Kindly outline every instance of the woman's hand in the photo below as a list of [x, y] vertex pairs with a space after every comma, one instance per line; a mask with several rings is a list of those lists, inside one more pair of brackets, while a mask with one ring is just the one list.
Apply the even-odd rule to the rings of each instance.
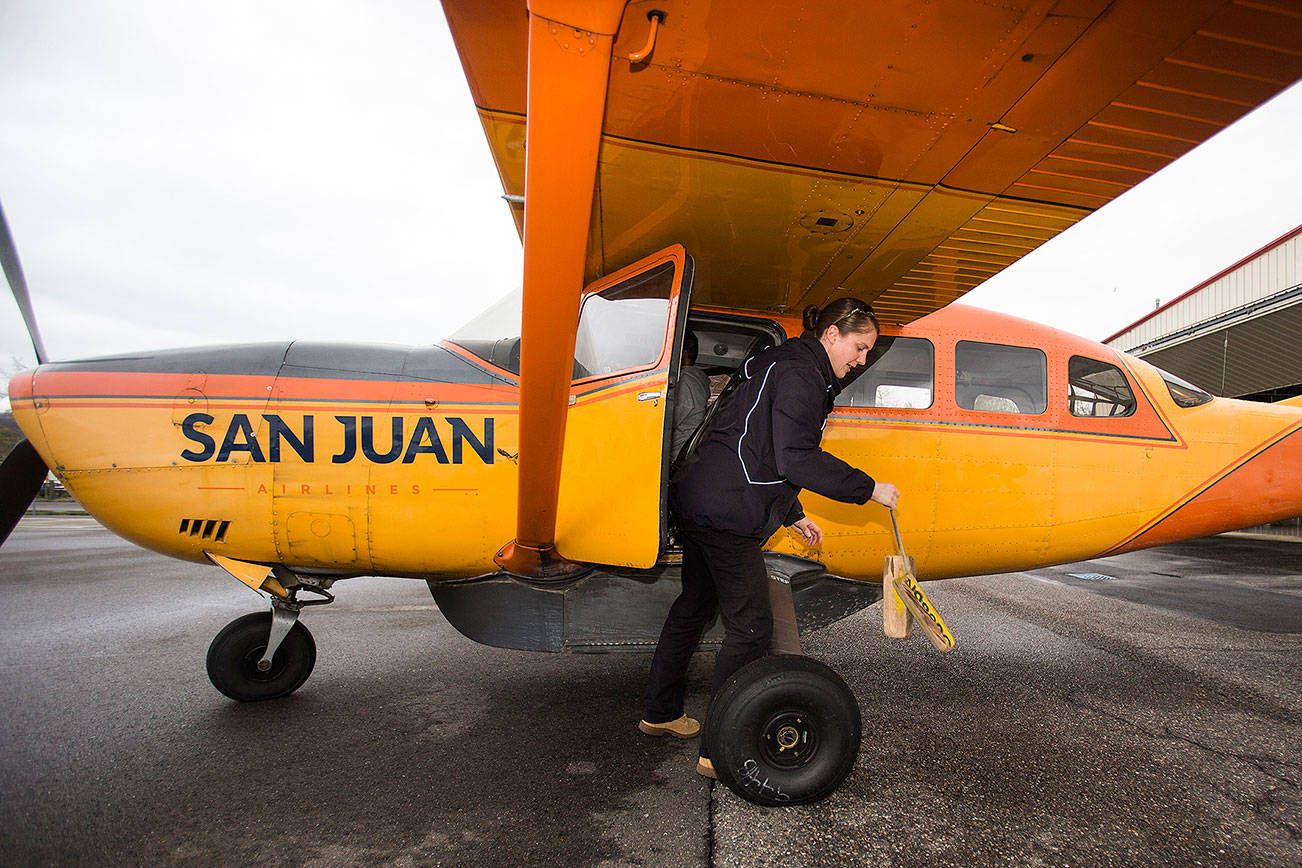
[[882, 482], [877, 482], [872, 495], [871, 500], [880, 504], [890, 509], [894, 509], [899, 499], [899, 491], [894, 485]]
[[822, 537], [822, 532], [818, 525], [808, 517], [804, 517], [791, 526], [801, 537], [807, 546], [811, 547], [816, 547], [821, 543]]

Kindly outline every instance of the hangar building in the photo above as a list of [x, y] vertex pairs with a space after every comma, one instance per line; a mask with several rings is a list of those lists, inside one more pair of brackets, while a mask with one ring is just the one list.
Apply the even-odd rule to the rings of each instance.
[[[1302, 225], [1104, 340], [1109, 346], [1139, 357], [1216, 395], [1264, 401], [1274, 401], [1302, 394]], [[1302, 537], [1302, 518], [1260, 530]]]
[[1302, 394], [1302, 225], [1104, 340], [1109, 346], [1142, 358], [1216, 395], [1270, 401]]

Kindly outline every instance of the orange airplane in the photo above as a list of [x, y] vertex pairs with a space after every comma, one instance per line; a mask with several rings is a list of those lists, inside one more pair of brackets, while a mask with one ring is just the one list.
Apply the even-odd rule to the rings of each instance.
[[[571, 0], [445, 0], [444, 7], [525, 251], [517, 329], [497, 310], [433, 347], [290, 342], [203, 348], [54, 363], [45, 361], [12, 242], [4, 232], [4, 265], [42, 363], [10, 381], [10, 403], [27, 439], [4, 462], [3, 532], [6, 536], [50, 469], [103, 525], [150, 550], [219, 567], [269, 598], [271, 609], [232, 621], [211, 644], [207, 669], [216, 688], [239, 701], [284, 697], [311, 674], [316, 646], [298, 617], [303, 606], [329, 602], [334, 581], [369, 574], [425, 579], [447, 619], [473, 640], [511, 648], [576, 652], [651, 648], [676, 589], [678, 560], [667, 503], [670, 423], [685, 331], [693, 331], [717, 395], [749, 354], [798, 334], [800, 308], [850, 294], [871, 301], [886, 326], [869, 365], [846, 385], [825, 430], [824, 448], [900, 488], [899, 531], [920, 581], [1045, 567], [1248, 526], [1302, 513], [1302, 406], [1218, 399], [1140, 360], [1058, 330], [952, 303], [964, 293], [1302, 77], [1302, 5], [1232, 2], [851, 3], [811, 11], [786, 2]], [[739, 674], [711, 710], [708, 735], [721, 779], [759, 804], [792, 804], [825, 796], [847, 774], [859, 746], [858, 704], [834, 672], [794, 655]], [[768, 542], [779, 650], [799, 653], [799, 635], [881, 600], [884, 560], [898, 551], [890, 513], [804, 494], [804, 509], [825, 531], [816, 551], [782, 530]]]

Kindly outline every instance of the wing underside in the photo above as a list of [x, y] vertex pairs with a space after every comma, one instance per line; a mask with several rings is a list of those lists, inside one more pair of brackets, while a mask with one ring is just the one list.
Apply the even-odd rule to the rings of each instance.
[[[942, 307], [1219, 131], [1302, 76], [1302, 2], [1158, 2], [1143, 0], [985, 3], [955, 0], [807, 4], [759, 0], [660, 0], [626, 5], [611, 60], [585, 274], [590, 281], [671, 243], [683, 243], [696, 259], [695, 302], [758, 311], [789, 312], [848, 293], [871, 300], [888, 321], [906, 322]], [[524, 194], [528, 17], [523, 3], [506, 0], [443, 0], [449, 22], [506, 194]], [[647, 43], [652, 7], [666, 13], [647, 61], [627, 59]], [[581, 52], [583, 34], [556, 27], [552, 36]], [[523, 226], [523, 204], [514, 204], [517, 226]]]

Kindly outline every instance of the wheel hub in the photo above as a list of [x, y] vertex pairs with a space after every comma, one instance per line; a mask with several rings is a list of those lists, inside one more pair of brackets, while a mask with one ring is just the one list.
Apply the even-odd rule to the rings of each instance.
[[286, 667], [284, 660], [266, 660], [264, 656], [265, 645], [252, 648], [245, 654], [240, 667], [247, 679], [252, 682], [265, 683], [271, 681], [280, 676]]
[[772, 716], [761, 730], [761, 747], [767, 760], [777, 767], [792, 768], [806, 764], [817, 751], [818, 743], [817, 732], [809, 715], [804, 712], [784, 711]]

